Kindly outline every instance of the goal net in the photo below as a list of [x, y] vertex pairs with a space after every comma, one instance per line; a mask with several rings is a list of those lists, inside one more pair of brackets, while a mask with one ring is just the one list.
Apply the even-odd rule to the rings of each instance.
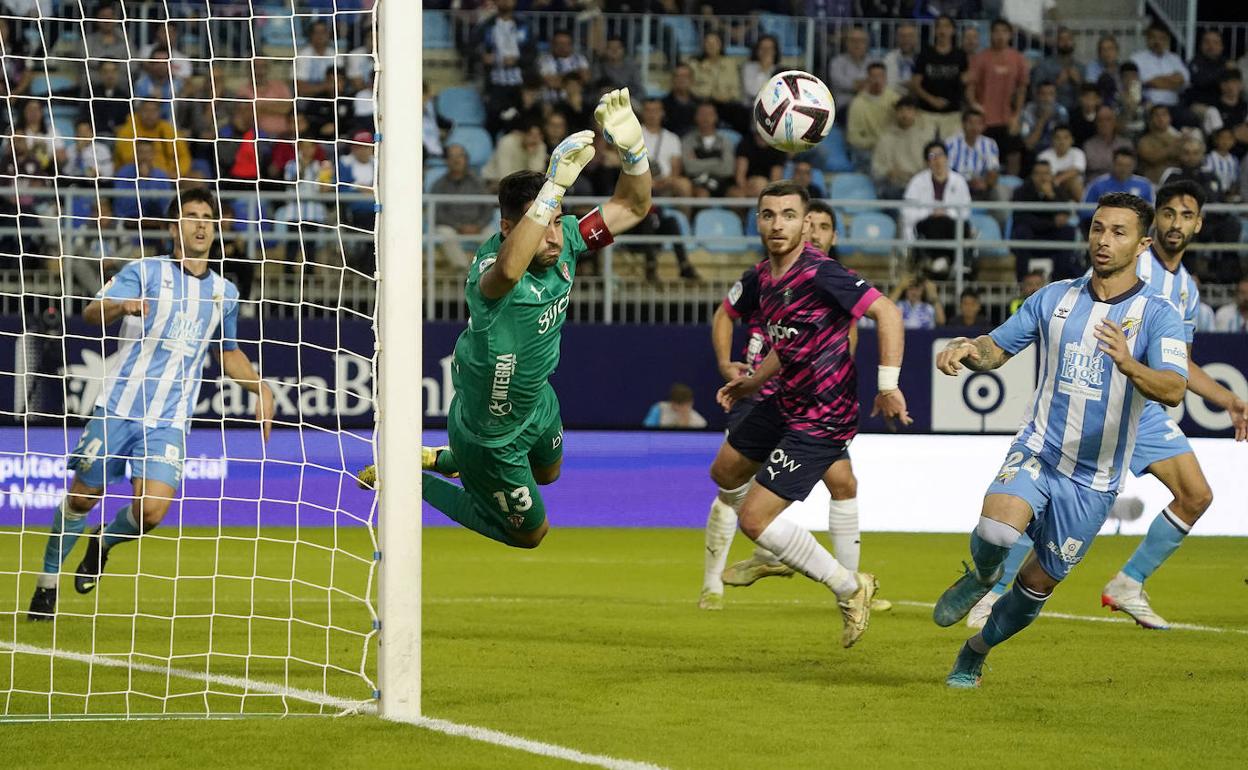
[[[335, 713], [376, 709], [378, 544], [375, 495], [357, 487], [355, 472], [373, 461], [376, 281], [375, 12], [371, 0], [258, 0], [237, 3], [124, 0], [0, 2], [0, 52], [3, 56], [0, 162], [0, 718]], [[239, 289], [236, 311], [229, 288], [185, 289], [191, 270], [177, 263], [168, 205], [195, 186], [212, 191], [221, 205], [209, 266]], [[125, 283], [128, 269], [149, 304], [145, 314], [99, 328], [83, 316], [98, 292]], [[256, 420], [257, 395], [225, 373], [221, 360], [236, 343], [273, 393], [275, 416], [267, 443]], [[137, 537], [123, 532], [149, 515], [148, 501], [138, 500], [132, 478], [167, 479], [172, 471], [178, 488], [159, 525]], [[106, 566], [87, 594], [75, 574], [94, 540], [109, 545]], [[84, 515], [65, 498], [76, 478], [90, 488], [92, 473], [104, 479], [102, 494]], [[163, 432], [169, 415], [187, 418], [184, 451]], [[56, 587], [54, 611], [34, 612], [36, 591]], [[124, 415], [81, 440], [92, 416]], [[201, 371], [194, 351], [209, 336]]]

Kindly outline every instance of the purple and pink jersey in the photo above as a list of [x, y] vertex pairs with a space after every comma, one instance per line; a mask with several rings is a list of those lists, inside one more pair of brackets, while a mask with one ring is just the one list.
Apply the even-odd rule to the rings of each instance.
[[[789, 428], [813, 437], [847, 440], [856, 435], [858, 422], [857, 376], [853, 358], [848, 353], [849, 329], [881, 294], [865, 280], [808, 244], [783, 276], [773, 277], [769, 260], [747, 269], [723, 303], [731, 317], [750, 319], [777, 351], [782, 368], [773, 381], [778, 405], [787, 418]], [[756, 366], [763, 360], [761, 356], [755, 361], [748, 357], [746, 363]]]

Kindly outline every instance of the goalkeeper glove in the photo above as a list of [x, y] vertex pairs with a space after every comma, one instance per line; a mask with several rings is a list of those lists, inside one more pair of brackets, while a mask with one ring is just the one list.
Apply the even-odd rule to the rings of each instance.
[[606, 140], [617, 148], [622, 162], [623, 172], [630, 175], [638, 175], [646, 173], [649, 169], [647, 150], [642, 137], [642, 128], [632, 108], [628, 90], [624, 88], [606, 93], [595, 110], [595, 118], [602, 128]]
[[594, 133], [588, 129], [566, 137], [552, 152], [546, 172], [546, 181], [537, 197], [527, 212], [527, 216], [544, 227], [549, 225], [555, 210], [559, 208], [567, 188], [574, 183], [585, 166], [593, 159], [595, 152], [593, 147]]

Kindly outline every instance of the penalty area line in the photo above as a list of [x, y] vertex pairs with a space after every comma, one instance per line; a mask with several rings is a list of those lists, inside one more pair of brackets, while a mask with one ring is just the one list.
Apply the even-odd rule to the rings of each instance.
[[[1092, 616], [1042, 610], [1039, 618], [1050, 618], [1075, 621], [1099, 623], [1122, 624], [1134, 624], [1133, 620], [1127, 618], [1107, 616]], [[1168, 630], [1181, 630], [1214, 633], [1223, 633], [1248, 635], [1248, 629], [1226, 628], [1194, 624], [1180, 623], [1171, 623]], [[935, 607], [934, 603], [904, 600], [894, 600], [895, 605], [929, 609]]]
[[[340, 709], [343, 714], [355, 713], [378, 715], [377, 703], [369, 701], [355, 701], [309, 690], [245, 678], [127, 660], [119, 657], [0, 641], [0, 651], [43, 656], [97, 666], [123, 669], [203, 682], [242, 690], [246, 693], [280, 696], [316, 705]], [[611, 770], [664, 770], [659, 765], [588, 753], [567, 747], [530, 739], [483, 727], [458, 723], [432, 717], [417, 717], [396, 722], [456, 737], [468, 739], [528, 753]]]

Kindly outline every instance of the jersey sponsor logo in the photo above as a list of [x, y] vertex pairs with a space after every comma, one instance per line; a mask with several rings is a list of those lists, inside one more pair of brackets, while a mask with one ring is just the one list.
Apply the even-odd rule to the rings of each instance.
[[766, 469], [773, 481], [781, 472], [794, 472], [803, 464], [796, 462], [781, 449], [777, 448], [772, 451], [769, 457], [769, 463]]
[[794, 291], [790, 288], [786, 288], [782, 294], [782, 300], [783, 304], [788, 305], [792, 303], [794, 299]]
[[1072, 565], [1078, 564], [1083, 558], [1080, 552], [1084, 545], [1084, 541], [1069, 537], [1064, 542], [1060, 548], [1052, 541], [1048, 541], [1046, 545], [1047, 549], [1065, 563]]
[[1161, 351], [1162, 363], [1186, 368], [1188, 364], [1188, 360], [1187, 347], [1184, 341], [1173, 338], [1161, 338]]
[[512, 411], [512, 405], [509, 399], [509, 388], [516, 369], [516, 355], [512, 353], [507, 353], [496, 356], [495, 370], [492, 383], [488, 408], [491, 414], [495, 416], [505, 416]]
[[743, 293], [744, 288], [741, 281], [736, 281], [729, 291], [727, 297], [729, 304], [734, 305], [739, 301]]
[[1089, 351], [1077, 342], [1068, 342], [1063, 349], [1063, 358], [1058, 377], [1058, 391], [1066, 396], [1094, 399], [1100, 398], [1105, 378], [1105, 356], [1097, 351]]
[[778, 341], [788, 340], [793, 338], [798, 335], [798, 330], [792, 327], [788, 327], [778, 324], [774, 324], [768, 323], [766, 327], [767, 335], [774, 345]]
[[566, 310], [569, 303], [569, 296], [566, 295], [554, 301], [543, 311], [538, 320], [539, 335], [544, 334], [556, 325], [557, 321]]

